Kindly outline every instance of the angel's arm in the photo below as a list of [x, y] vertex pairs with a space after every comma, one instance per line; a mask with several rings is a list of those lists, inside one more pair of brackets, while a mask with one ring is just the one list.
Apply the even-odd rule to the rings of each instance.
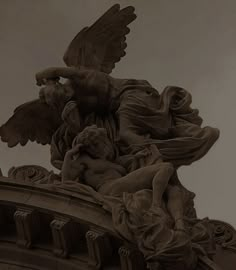
[[84, 77], [82, 73], [78, 68], [70, 67], [51, 67], [46, 69], [45, 69], [37, 73], [36, 72], [36, 77], [37, 85], [41, 86], [41, 85], [45, 84], [46, 80], [50, 80], [50, 79], [62, 77], [68, 79], [82, 78]]
[[44, 70], [36, 74], [36, 80], [38, 85], [46, 84], [47, 80], [54, 79], [60, 77], [72, 80], [76, 86], [76, 90], [86, 95], [93, 95], [98, 97], [102, 96], [106, 96], [109, 94], [110, 86], [112, 83], [111, 78], [108, 74], [96, 70], [84, 69], [80, 69], [73, 67], [51, 67]]

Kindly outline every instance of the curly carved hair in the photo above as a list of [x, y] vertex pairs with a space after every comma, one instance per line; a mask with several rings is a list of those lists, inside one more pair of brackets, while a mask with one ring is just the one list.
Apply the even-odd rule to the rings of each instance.
[[102, 128], [98, 128], [96, 125], [92, 125], [87, 127], [75, 137], [73, 141], [72, 146], [73, 147], [78, 144], [81, 144], [85, 146], [85, 147], [87, 146], [96, 144], [100, 142], [108, 139], [107, 133], [106, 129]]

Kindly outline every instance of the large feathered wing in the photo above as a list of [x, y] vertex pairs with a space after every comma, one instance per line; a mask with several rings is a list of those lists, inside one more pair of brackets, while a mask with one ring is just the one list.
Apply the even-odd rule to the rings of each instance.
[[121, 58], [125, 55], [125, 48], [127, 47], [126, 40], [126, 36], [130, 31], [127, 26], [133, 21], [135, 20], [136, 16], [134, 13], [134, 8], [130, 6], [123, 9], [120, 9], [119, 3], [113, 6], [91, 26], [85, 28], [77, 34], [70, 44], [63, 58], [67, 66], [81, 67], [82, 66], [87, 68], [101, 71], [109, 74], [115, 66], [115, 63], [119, 62]]
[[35, 141], [42, 144], [50, 144], [51, 140], [53, 134], [60, 125], [62, 121], [58, 112], [47, 104], [42, 102], [42, 101], [38, 99], [33, 101], [26, 103], [16, 108], [13, 115], [5, 124], [0, 127], [0, 137], [3, 142], [7, 142], [9, 147], [14, 147], [19, 143], [24, 146], [28, 141]]

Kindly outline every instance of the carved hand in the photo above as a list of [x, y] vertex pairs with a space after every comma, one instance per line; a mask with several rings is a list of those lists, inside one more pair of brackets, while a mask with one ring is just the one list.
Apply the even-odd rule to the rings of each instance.
[[79, 154], [81, 146], [83, 145], [79, 144], [73, 148], [66, 153], [63, 164], [61, 173], [62, 175], [62, 181], [73, 180], [79, 179], [78, 178], [80, 174], [84, 169], [84, 165], [80, 163], [77, 159], [74, 158], [74, 156]]

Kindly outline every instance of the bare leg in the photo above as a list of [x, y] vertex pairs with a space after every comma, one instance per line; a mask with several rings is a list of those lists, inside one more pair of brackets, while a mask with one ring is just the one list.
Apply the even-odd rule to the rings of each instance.
[[174, 172], [174, 168], [172, 164], [165, 162], [167, 163], [162, 162], [164, 163], [160, 163], [159, 168], [155, 175], [153, 179], [152, 185], [153, 189], [153, 200], [152, 207], [161, 207], [162, 200], [164, 192], [165, 192], [170, 179]]
[[98, 191], [103, 194], [115, 196], [119, 196], [123, 194], [124, 192], [128, 192], [133, 193], [143, 189], [152, 189], [152, 184], [153, 178], [159, 168], [159, 165], [151, 165], [153, 166], [149, 166], [138, 169], [118, 179], [107, 182], [100, 187]]
[[185, 231], [185, 227], [183, 217], [184, 219], [184, 210], [183, 205], [182, 194], [180, 188], [177, 186], [173, 186], [169, 185], [167, 188], [167, 194], [168, 198], [167, 207], [170, 214], [174, 220], [176, 230]]
[[104, 194], [110, 194], [108, 195], [118, 196], [123, 194], [123, 192], [128, 192], [133, 193], [143, 189], [153, 189], [153, 202], [152, 207], [161, 207], [162, 197], [165, 191], [169, 181], [174, 171], [174, 169], [171, 163], [160, 163], [158, 164], [138, 169], [119, 179], [109, 182], [105, 183], [98, 191]]

